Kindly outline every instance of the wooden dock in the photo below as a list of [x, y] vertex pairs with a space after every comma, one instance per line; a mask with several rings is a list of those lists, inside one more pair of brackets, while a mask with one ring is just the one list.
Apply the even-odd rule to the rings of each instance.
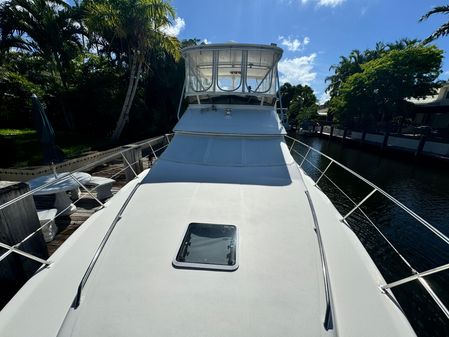
[[[91, 215], [101, 208], [97, 201], [86, 192], [81, 189], [80, 199], [75, 202], [77, 208], [75, 212], [67, 216], [60, 216], [55, 219], [55, 222], [58, 228], [58, 232], [54, 239], [51, 242], [47, 243], [48, 252], [50, 256], [87, 220]], [[113, 185], [112, 190], [113, 196], [127, 183], [126, 179], [125, 172], [117, 173], [123, 170], [123, 162], [120, 160], [97, 167], [88, 173], [94, 176], [99, 176], [109, 178], [117, 174], [113, 179], [116, 181]], [[150, 165], [148, 158], [142, 159], [143, 168], [147, 169]]]

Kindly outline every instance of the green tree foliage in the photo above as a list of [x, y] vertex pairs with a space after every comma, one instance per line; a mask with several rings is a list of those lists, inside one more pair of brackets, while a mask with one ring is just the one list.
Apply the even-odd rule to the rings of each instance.
[[283, 107], [288, 109], [292, 100], [295, 95], [297, 95], [297, 90], [296, 86], [294, 86], [287, 82], [283, 84], [280, 88], [280, 93], [282, 101]]
[[74, 70], [71, 77], [71, 81], [77, 85], [66, 93], [65, 97], [68, 107], [76, 117], [77, 121], [77, 130], [89, 134], [99, 134], [104, 137], [115, 127], [117, 113], [119, 108], [123, 102], [123, 94], [126, 83], [125, 79], [126, 75], [122, 67], [112, 63], [104, 57], [91, 53], [85, 53], [74, 60]]
[[[184, 60], [177, 61], [171, 55], [165, 54], [153, 54], [150, 61], [153, 66], [152, 70], [146, 78], [144, 83], [142, 95], [148, 108], [149, 115], [149, 119], [146, 123], [151, 126], [152, 132], [157, 133], [169, 133], [177, 121], [176, 113], [177, 111], [185, 75]], [[170, 111], [173, 113], [160, 113], [160, 111]]]
[[164, 33], [164, 27], [171, 25], [175, 15], [174, 9], [167, 2], [160, 0], [91, 0], [86, 2], [86, 23], [89, 31], [93, 33], [97, 42], [102, 45], [102, 52], [107, 51], [110, 58], [119, 60], [121, 65], [124, 61], [129, 70], [129, 82], [124, 102], [115, 128], [112, 134], [113, 140], [117, 141], [129, 119], [129, 115], [141, 76], [148, 69], [151, 53], [158, 52], [171, 56], [176, 60], [180, 58], [180, 45], [177, 39]]
[[66, 73], [70, 71], [70, 62], [79, 52], [81, 48], [81, 44], [80, 35], [84, 33], [76, 19], [81, 19], [74, 9], [64, 1], [60, 0], [45, 1], [43, 0], [12, 0], [3, 3], [0, 12], [1, 38], [1, 45], [2, 50], [7, 50], [13, 47], [17, 49], [20, 49], [42, 57], [50, 64], [50, 69], [59, 73], [60, 79], [63, 85], [67, 84], [66, 77]]
[[[112, 134], [117, 139], [124, 128], [124, 137], [128, 137], [127, 141], [148, 136], [169, 130], [176, 121], [176, 110], [184, 78], [184, 63], [180, 59], [180, 42], [177, 38], [167, 35], [164, 28], [169, 27], [176, 13], [167, 1], [157, 0], [90, 0], [69, 2], [60, 0], [7, 0], [0, 3], [0, 65], [2, 72], [0, 82], [0, 103], [2, 107], [2, 127], [32, 127], [29, 100], [31, 91], [38, 94], [47, 107], [47, 112], [56, 130], [66, 127], [102, 138]], [[199, 44], [200, 40], [193, 39], [183, 42], [184, 46]]]
[[296, 125], [304, 121], [312, 119], [316, 116], [318, 106], [317, 105], [317, 99], [311, 87], [307, 85], [303, 85], [299, 84], [294, 86], [289, 83], [286, 83], [281, 86], [280, 90], [283, 104], [286, 109], [287, 107], [287, 113], [290, 124]]
[[[449, 21], [438, 27], [429, 37], [428, 37], [422, 42], [427, 43], [428, 43], [440, 37], [446, 36], [449, 35]], [[430, 17], [435, 14], [439, 14], [448, 15], [449, 13], [449, 5], [446, 5], [442, 6], [438, 6], [429, 11], [420, 18], [420, 22], [427, 20]]]
[[[438, 83], [435, 82], [441, 71], [441, 66], [443, 51], [434, 46], [424, 46], [414, 41], [403, 40], [391, 45], [380, 45], [373, 51], [368, 50], [363, 53], [357, 62], [348, 58], [343, 58], [339, 65], [334, 66], [335, 74], [327, 79], [331, 82], [328, 89], [331, 96], [330, 105], [330, 110], [338, 121], [346, 126], [355, 127], [374, 128], [378, 122], [384, 125], [388, 125], [392, 118], [399, 115], [404, 116], [410, 111], [406, 98], [413, 97], [423, 97], [433, 93]], [[351, 71], [345, 71], [350, 67]]]
[[[31, 115], [29, 113], [31, 106], [30, 96], [33, 93], [40, 95], [44, 94], [40, 87], [31, 82], [24, 76], [16, 72], [10, 70], [6, 67], [0, 65], [0, 91], [3, 95], [0, 95], [0, 120], [2, 121], [2, 125], [19, 128], [28, 127], [32, 125]], [[17, 112], [13, 115], [8, 112], [12, 109]]]
[[[3, 54], [1, 58], [4, 63], [5, 57], [4, 53], [12, 50], [22, 50], [25, 54], [41, 57], [47, 64], [47, 71], [53, 73], [55, 78], [57, 77], [63, 89], [68, 89], [68, 76], [72, 70], [71, 61], [82, 49], [80, 36], [84, 33], [79, 22], [81, 14], [64, 1], [60, 0], [11, 0], [3, 3], [0, 8], [0, 21], [1, 33], [0, 48]], [[62, 92], [58, 93], [66, 122], [70, 129], [74, 127], [73, 118], [64, 107], [62, 103]]]
[[368, 49], [363, 52], [356, 50], [351, 51], [348, 57], [340, 56], [339, 64], [330, 66], [330, 70], [334, 72], [334, 74], [326, 78], [326, 82], [330, 82], [327, 91], [331, 97], [338, 96], [340, 87], [349, 76], [362, 71], [361, 65], [367, 62], [377, 59], [387, 52], [393, 50], [401, 50], [410, 46], [417, 45], [419, 41], [415, 39], [412, 40], [408, 39], [403, 39], [389, 44], [385, 44], [382, 42], [378, 42], [374, 49]]

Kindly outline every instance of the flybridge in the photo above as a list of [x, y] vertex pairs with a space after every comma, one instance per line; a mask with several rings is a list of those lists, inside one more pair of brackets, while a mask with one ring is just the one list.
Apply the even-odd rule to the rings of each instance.
[[196, 97], [199, 101], [200, 97], [209, 96], [231, 95], [242, 96], [253, 96], [271, 99], [275, 98], [279, 84], [277, 68], [277, 64], [282, 55], [282, 49], [274, 45], [239, 44], [230, 43], [228, 44], [213, 44], [184, 48], [182, 52], [186, 63], [186, 78], [184, 86], [184, 93], [186, 97]]

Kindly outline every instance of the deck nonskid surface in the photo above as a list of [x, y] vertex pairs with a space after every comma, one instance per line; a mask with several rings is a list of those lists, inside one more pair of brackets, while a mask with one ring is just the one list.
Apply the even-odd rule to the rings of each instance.
[[[140, 186], [110, 238], [84, 290], [81, 305], [74, 313], [77, 317], [72, 336], [210, 336], [319, 336], [323, 333], [322, 322], [324, 315], [324, 294], [319, 252], [310, 210], [306, 198], [302, 181], [294, 180], [290, 184], [279, 186], [197, 183], [147, 183]], [[239, 268], [234, 272], [176, 269], [171, 265], [187, 225], [192, 222], [201, 222], [237, 225], [240, 233], [239, 251], [240, 255]]]

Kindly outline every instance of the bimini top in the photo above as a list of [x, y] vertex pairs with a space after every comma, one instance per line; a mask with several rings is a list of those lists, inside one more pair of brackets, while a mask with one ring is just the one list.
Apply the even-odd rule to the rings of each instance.
[[239, 44], [234, 43], [227, 43], [223, 44], [212, 44], [189, 47], [182, 50], [186, 65], [185, 96], [218, 95], [261, 96], [269, 96], [274, 97], [276, 93], [277, 73], [277, 64], [282, 55], [282, 49], [274, 45]]

